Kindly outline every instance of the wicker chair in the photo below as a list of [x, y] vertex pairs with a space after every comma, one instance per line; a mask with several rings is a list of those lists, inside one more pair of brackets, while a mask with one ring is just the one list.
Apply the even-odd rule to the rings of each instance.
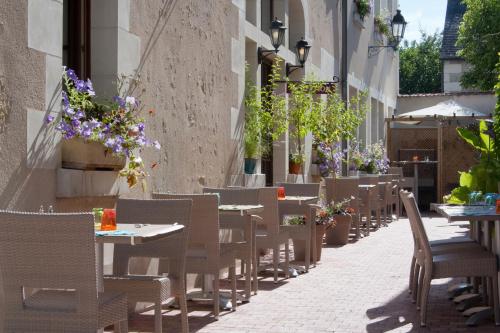
[[348, 205], [354, 209], [353, 220], [354, 227], [356, 231], [356, 238], [359, 239], [361, 235], [360, 224], [362, 214], [361, 209], [361, 203], [359, 191], [359, 177], [336, 177], [334, 178], [325, 178], [326, 192], [326, 199], [328, 203], [335, 202], [340, 202], [346, 199], [351, 199]]
[[366, 234], [369, 235], [372, 224], [371, 218], [373, 210], [375, 212], [376, 224], [376, 228], [379, 228], [381, 224], [381, 211], [383, 207], [383, 199], [381, 199], [379, 191], [379, 175], [368, 175], [360, 178], [360, 184], [369, 185], [375, 185], [375, 188], [364, 191], [361, 192], [360, 196], [363, 208], [364, 208], [366, 217]]
[[[304, 225], [294, 225], [284, 226], [284, 229], [289, 232], [290, 238], [305, 241], [305, 269], [307, 273], [311, 264], [311, 247], [312, 249], [312, 256], [313, 260], [312, 264], [316, 267], [316, 260], [317, 256], [316, 251], [316, 237], [311, 236], [316, 234], [316, 224], [314, 220], [316, 213], [317, 205], [313, 204], [298, 206], [294, 204], [289, 204], [285, 202], [281, 202], [279, 207], [280, 209], [280, 221], [283, 221], [284, 215], [303, 215], [306, 217]], [[303, 196], [318, 197], [320, 185], [319, 183], [307, 183], [303, 184], [295, 183], [277, 183], [275, 186], [284, 187], [286, 196]]]
[[[260, 217], [256, 216], [226, 216], [222, 215], [219, 217], [221, 229], [232, 229], [231, 242], [236, 251], [236, 258], [241, 260], [241, 271], [245, 276], [245, 297], [248, 302], [251, 297], [251, 289], [256, 294], [258, 290], [257, 265], [256, 250], [256, 244], [248, 244], [243, 237], [244, 228], [250, 223], [255, 226]], [[217, 193], [220, 198], [220, 204], [229, 205], [255, 205], [259, 204], [259, 193], [257, 188], [241, 188], [235, 187], [233, 188], [203, 188], [203, 193]], [[252, 272], [252, 267], [256, 268]]]
[[396, 215], [396, 220], [399, 220], [400, 214], [400, 199], [399, 195], [400, 185], [400, 178], [401, 178], [399, 174], [387, 174], [388, 178], [391, 182], [391, 187], [386, 190], [388, 190], [387, 197], [389, 207], [389, 216], [392, 221], [392, 215]]
[[[403, 167], [389, 167], [388, 170], [388, 174], [397, 174], [400, 176], [399, 181], [399, 189], [406, 189], [413, 193], [415, 190], [414, 177], [405, 177], [403, 173]], [[399, 206], [400, 208], [398, 214], [401, 215], [402, 213], [402, 207], [403, 207], [400, 202]]]
[[286, 278], [289, 277], [289, 234], [281, 224], [281, 221], [279, 216], [278, 197], [278, 189], [275, 187], [265, 187], [263, 188], [259, 188], [259, 203], [264, 206], [264, 211], [258, 215], [262, 217], [262, 222], [258, 224], [257, 229], [256, 241], [258, 249], [273, 249], [273, 255], [274, 282], [277, 283], [278, 277], [279, 256], [281, 243], [285, 245], [285, 265], [284, 269]]
[[[175, 297], [179, 304], [181, 311], [181, 323], [183, 332], [188, 333], [188, 315], [186, 299], [186, 276], [185, 269], [188, 233], [190, 228], [192, 200], [153, 200], [117, 199], [117, 222], [127, 224], [171, 224], [178, 223], [185, 226], [185, 231], [167, 238], [133, 246], [115, 243], [113, 263], [113, 276], [107, 276], [104, 281], [105, 290], [123, 291], [127, 293], [131, 305], [137, 302], [151, 302], [155, 304], [155, 332], [162, 332], [162, 303]], [[146, 272], [130, 272], [129, 264], [130, 258], [159, 258], [158, 276], [145, 275]], [[168, 272], [168, 277], [160, 275]]]
[[0, 234], [0, 249], [1, 285], [4, 294], [3, 303], [3, 325], [0, 332], [94, 332], [111, 324], [115, 324], [115, 331], [127, 332], [127, 299], [124, 293], [98, 292], [94, 226], [92, 214], [40, 214], [0, 211], [2, 230]]
[[219, 302], [220, 296], [220, 269], [229, 268], [229, 274], [232, 284], [232, 309], [235, 310], [237, 305], [236, 292], [236, 280], [235, 275], [236, 255], [234, 250], [226, 244], [220, 244], [219, 235], [219, 224], [218, 201], [217, 195], [203, 194], [182, 194], [152, 193], [152, 199], [190, 199], [193, 203], [191, 217], [191, 224], [188, 239], [188, 249], [186, 257], [186, 273], [201, 274], [208, 274], [213, 275], [213, 303], [214, 317], [218, 320], [220, 308]]
[[500, 313], [498, 289], [497, 259], [495, 255], [488, 251], [475, 247], [469, 250], [443, 250], [437, 251], [432, 248], [427, 236], [415, 199], [411, 193], [402, 190], [401, 197], [408, 215], [416, 243], [416, 263], [417, 267], [416, 271], [421, 270], [418, 274], [418, 286], [417, 305], [420, 309], [420, 322], [421, 326], [426, 326], [427, 308], [427, 301], [432, 279], [460, 277], [488, 277], [491, 281], [496, 325], [500, 325]]

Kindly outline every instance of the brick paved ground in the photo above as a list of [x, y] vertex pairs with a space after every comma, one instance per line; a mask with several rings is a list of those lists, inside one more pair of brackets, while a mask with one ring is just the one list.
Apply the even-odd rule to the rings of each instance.
[[[211, 307], [190, 306], [190, 327], [192, 332], [288, 332], [412, 332], [499, 332], [500, 329], [494, 327], [493, 321], [485, 323], [476, 328], [467, 328], [463, 317], [455, 310], [453, 305], [446, 297], [446, 290], [449, 280], [434, 280], [431, 290], [427, 329], [421, 329], [418, 325], [418, 315], [407, 291], [408, 273], [412, 250], [412, 243], [408, 221], [403, 219], [384, 228], [357, 242], [338, 248], [323, 248], [321, 264], [310, 272], [277, 285], [273, 284], [270, 278], [261, 280], [259, 294], [251, 299], [251, 303], [240, 305], [235, 313], [224, 312], [216, 323], [209, 315]], [[463, 233], [465, 229], [456, 224], [450, 225], [441, 218], [426, 218], [425, 222], [431, 239], [443, 238]], [[130, 322], [130, 331], [153, 332], [153, 320], [152, 313], [134, 316]], [[179, 315], [177, 311], [164, 311], [164, 332], [179, 332]]]

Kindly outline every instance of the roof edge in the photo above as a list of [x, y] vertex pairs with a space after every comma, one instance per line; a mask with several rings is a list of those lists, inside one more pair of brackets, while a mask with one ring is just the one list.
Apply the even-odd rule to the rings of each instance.
[[421, 97], [442, 96], [454, 96], [475, 95], [494, 95], [494, 91], [470, 91], [468, 92], [455, 92], [433, 93], [411, 94], [398, 94], [397, 98], [402, 98]]

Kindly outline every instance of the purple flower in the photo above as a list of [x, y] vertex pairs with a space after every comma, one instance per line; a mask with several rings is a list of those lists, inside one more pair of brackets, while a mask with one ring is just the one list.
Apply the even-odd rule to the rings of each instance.
[[66, 74], [71, 80], [75, 82], [78, 81], [78, 78], [76, 74], [73, 69], [67, 69], [66, 72]]
[[135, 141], [139, 146], [145, 146], [147, 143], [147, 139], [142, 135], [140, 136], [138, 136]]
[[87, 92], [87, 86], [85, 82], [86, 81], [81, 80], [77, 80], [76, 82], [75, 80], [75, 86], [77, 91], [80, 92]]
[[85, 114], [83, 110], [79, 109], [78, 109], [74, 117], [75, 118], [79, 119], [84, 118], [85, 118]]
[[71, 121], [71, 125], [74, 127], [78, 127], [82, 124], [81, 123], [78, 119], [72, 119]]
[[109, 148], [113, 147], [115, 144], [115, 139], [110, 137], [105, 140], [104, 145]]
[[51, 123], [54, 119], [54, 116], [48, 115], [47, 116], [45, 119], [46, 124], [47, 124]]
[[137, 126], [140, 132], [143, 132], [145, 128], [145, 124], [143, 123], [139, 123]]
[[87, 89], [87, 93], [91, 96], [95, 96], [95, 92], [93, 86], [93, 85], [90, 79], [87, 79], [86, 83]]
[[116, 103], [117, 102], [120, 108], [125, 108], [126, 103], [124, 99], [119, 96], [114, 96], [113, 99]]
[[67, 108], [65, 108], [64, 111], [65, 114], [71, 117], [71, 115], [72, 117], [75, 113], [74, 109], [73, 109], [69, 107]]
[[70, 105], [70, 103], [66, 92], [64, 91], [62, 91], [62, 101], [65, 108], [69, 107]]

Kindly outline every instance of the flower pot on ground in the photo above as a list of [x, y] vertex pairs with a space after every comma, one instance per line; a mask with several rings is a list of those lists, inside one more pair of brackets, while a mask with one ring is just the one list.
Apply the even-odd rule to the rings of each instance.
[[96, 170], [117, 171], [124, 168], [126, 161], [125, 156], [118, 156], [113, 154], [100, 143], [90, 141], [86, 141], [81, 138], [75, 137], [69, 140], [63, 140], [61, 149], [62, 159], [62, 168], [85, 170]]
[[325, 238], [326, 244], [331, 245], [343, 245], [347, 244], [349, 238], [349, 234], [351, 227], [352, 220], [352, 216], [348, 214], [343, 215], [335, 215], [335, 224], [333, 225], [325, 231]]
[[[324, 234], [325, 236], [325, 231], [326, 225], [316, 225], [316, 234], [311, 236], [316, 238], [316, 261], [321, 261], [321, 256]], [[296, 261], [305, 261], [305, 240], [293, 239], [292, 238], [294, 250], [294, 257]], [[312, 247], [313, 243], [311, 240], [310, 259], [312, 261], [314, 261], [313, 255], [313, 251]]]
[[253, 158], [245, 158], [244, 170], [245, 174], [254, 174], [256, 173], [256, 169], [257, 159]]

